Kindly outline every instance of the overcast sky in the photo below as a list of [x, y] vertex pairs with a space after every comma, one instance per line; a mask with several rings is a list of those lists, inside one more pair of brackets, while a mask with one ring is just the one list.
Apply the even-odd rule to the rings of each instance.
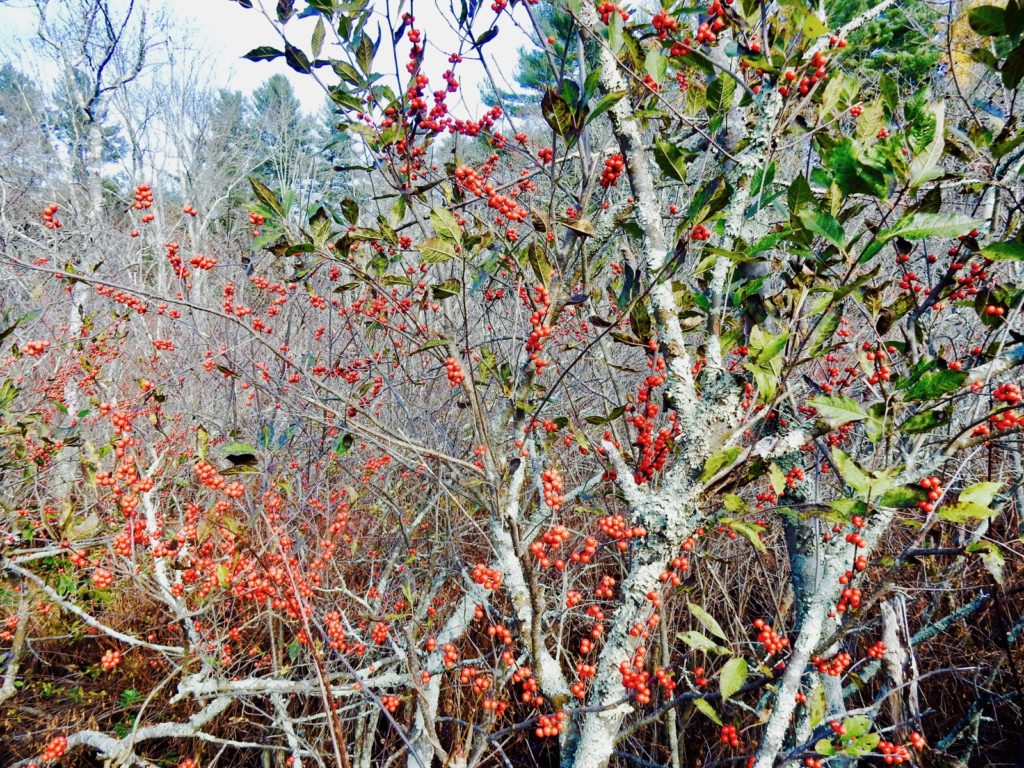
[[[192, 47], [205, 51], [211, 85], [228, 87], [249, 93], [272, 74], [279, 72], [288, 75], [307, 112], [318, 112], [325, 101], [324, 91], [312, 78], [292, 72], [282, 61], [252, 63], [240, 57], [258, 45], [280, 45], [280, 39], [260, 9], [261, 3], [272, 18], [276, 0], [254, 0], [254, 9], [248, 10], [229, 0], [136, 0], [142, 7], [163, 8], [171, 14], [177, 27], [171, 34], [177, 40], [187, 36]], [[30, 43], [37, 22], [33, 0], [9, 0], [0, 6], [0, 61], [10, 61], [20, 68], [45, 72], [45, 68], [32, 53]], [[457, 45], [457, 34], [444, 20], [454, 16], [446, 0], [421, 0], [413, 5], [418, 27], [427, 33], [428, 49], [424, 68], [434, 87], [441, 83], [440, 74], [448, 67], [447, 58]], [[501, 87], [512, 87], [519, 47], [530, 44], [523, 30], [529, 19], [520, 5], [510, 20], [504, 13], [500, 24], [501, 34], [484, 47], [492, 66], [491, 73]], [[464, 93], [463, 116], [477, 116], [480, 110], [479, 95], [484, 76], [479, 66], [468, 62], [458, 74]], [[313, 20], [295, 18], [286, 25], [285, 31], [293, 42], [308, 51]], [[483, 34], [495, 17], [486, 0], [481, 1], [485, 4], [479, 13], [475, 34]], [[393, 74], [394, 64], [384, 59], [387, 49], [382, 42], [379, 58], [382, 73]], [[387, 0], [375, 0], [375, 8], [382, 22]], [[399, 62], [404, 64], [409, 42], [403, 41], [399, 48]], [[331, 84], [331, 72], [323, 69], [325, 83]], [[326, 45], [322, 56], [332, 56], [331, 47]], [[392, 0], [392, 10], [399, 5], [398, 0]]]

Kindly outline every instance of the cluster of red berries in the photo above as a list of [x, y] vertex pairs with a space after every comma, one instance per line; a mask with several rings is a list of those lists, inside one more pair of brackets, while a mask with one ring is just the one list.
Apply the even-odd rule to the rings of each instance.
[[189, 215], [193, 217], [197, 217], [197, 210], [190, 204], [183, 207], [182, 212], [184, 214]]
[[841, 596], [836, 606], [836, 610], [840, 613], [844, 613], [850, 610], [856, 610], [860, 608], [863, 596], [861, 590], [856, 587], [846, 587], [841, 591]]
[[51, 342], [43, 340], [34, 340], [25, 342], [20, 349], [24, 354], [30, 357], [36, 357], [42, 355], [51, 344]]
[[702, 666], [696, 666], [693, 671], [694, 675], [694, 684], [699, 687], [706, 687], [708, 684], [708, 680], [705, 676], [705, 668]]
[[[545, 321], [550, 307], [550, 296], [546, 287], [541, 284], [536, 284], [533, 291], [532, 304], [535, 308], [529, 319], [531, 326], [531, 332], [525, 344], [526, 349], [538, 375], [542, 374], [543, 368], [550, 363], [539, 356], [543, 351], [544, 340], [551, 336], [552, 330], [550, 325]], [[520, 299], [530, 307], [531, 298], [525, 287], [520, 287]]]
[[1024, 416], [1017, 415], [1014, 411], [1010, 410], [999, 413], [993, 413], [988, 417], [994, 429], [999, 430], [1008, 430], [1024, 423]]
[[754, 628], [758, 630], [757, 639], [765, 648], [769, 654], [773, 655], [781, 652], [790, 645], [788, 638], [775, 632], [770, 624], [759, 618], [753, 622]]
[[728, 724], [730, 725], [723, 725], [721, 731], [720, 742], [733, 748], [738, 748], [740, 745], [740, 741], [738, 735], [737, 727], [734, 725]]
[[[800, 95], [806, 96], [817, 83], [823, 81], [827, 78], [826, 60], [822, 52], [814, 52], [809, 66], [813, 70], [809, 76], [800, 77], [797, 89]], [[794, 70], [788, 70], [783, 74], [787, 84], [780, 86], [779, 93], [784, 97], [789, 95], [792, 84], [796, 81], [798, 76]]]
[[[675, 445], [675, 439], [678, 434], [678, 429], [675, 412], [668, 413], [669, 425], [660, 428], [655, 435], [656, 418], [661, 411], [656, 401], [655, 389], [664, 384], [666, 380], [664, 359], [658, 354], [648, 360], [647, 365], [654, 372], [645, 378], [637, 392], [636, 404], [627, 406], [627, 411], [635, 411], [630, 420], [637, 430], [635, 443], [640, 450], [640, 457], [634, 473], [634, 479], [639, 485], [648, 482], [663, 468]], [[656, 349], [657, 342], [653, 338], [649, 346], [652, 350]]]
[[100, 567], [95, 570], [91, 578], [94, 585], [97, 589], [107, 589], [114, 583], [114, 575], [110, 570]]
[[558, 736], [564, 729], [567, 716], [563, 710], [551, 715], [542, 715], [539, 717], [538, 726], [535, 730], [535, 735], [539, 738]]
[[130, 308], [138, 314], [145, 314], [148, 310], [147, 305], [140, 299], [126, 292], [121, 291], [108, 286], [98, 285], [96, 289], [97, 294], [111, 298], [116, 302]]
[[211, 490], [218, 491], [223, 490], [227, 485], [227, 481], [212, 464], [205, 461], [199, 461], [195, 466], [193, 470], [202, 484]]
[[381, 695], [381, 705], [390, 713], [396, 712], [400, 705], [401, 701], [397, 696], [390, 694]]
[[605, 160], [604, 167], [599, 182], [600, 186], [606, 189], [617, 184], [617, 179], [621, 174], [625, 167], [625, 161], [623, 155], [619, 154], [615, 154]]
[[457, 182], [467, 190], [480, 197], [486, 197], [488, 201], [488, 207], [496, 210], [511, 222], [521, 222], [526, 220], [529, 212], [517, 203], [513, 197], [499, 193], [490, 182], [484, 183], [484, 176], [474, 169], [467, 166], [460, 166], [453, 172]]
[[260, 234], [260, 228], [266, 222], [265, 217], [259, 214], [250, 211], [249, 216], [249, 225], [253, 228], [251, 233], [253, 237], [258, 237]]
[[659, 40], [666, 40], [670, 33], [678, 31], [679, 25], [677, 19], [669, 15], [667, 11], [663, 9], [653, 16], [651, 22], [656, 31]]
[[458, 387], [464, 381], [465, 376], [458, 361], [452, 357], [448, 357], [445, 362], [446, 373], [451, 387]]
[[830, 660], [826, 660], [819, 656], [816, 656], [811, 659], [811, 663], [815, 666], [820, 674], [827, 674], [832, 677], [840, 677], [843, 673], [852, 663], [852, 658], [849, 653], [842, 651]]
[[646, 652], [641, 645], [636, 651], [631, 661], [622, 661], [619, 665], [619, 670], [623, 687], [628, 691], [632, 691], [638, 704], [649, 704], [652, 699], [652, 693], [648, 685], [650, 675], [644, 668], [644, 660]]
[[500, 588], [502, 576], [501, 570], [492, 569], [481, 563], [477, 563], [473, 568], [471, 573], [471, 577], [473, 581], [482, 586], [487, 590], [496, 590]]
[[571, 685], [570, 689], [574, 696], [581, 699], [584, 698], [586, 690], [586, 680], [593, 677], [596, 673], [596, 666], [579, 661], [576, 665], [576, 669], [579, 680]]
[[451, 643], [447, 643], [442, 647], [443, 655], [443, 662], [446, 668], [453, 669], [459, 658], [459, 654], [455, 646]]
[[545, 504], [553, 511], [559, 511], [564, 500], [563, 496], [564, 484], [561, 473], [556, 468], [549, 468], [544, 470], [541, 477]]
[[133, 208], [136, 210], [148, 209], [152, 207], [154, 200], [150, 184], [142, 184], [135, 187]]
[[211, 270], [216, 266], [217, 262], [216, 258], [200, 254], [198, 254], [191, 258], [190, 261], [191, 266], [197, 269], [206, 270]]
[[693, 228], [691, 232], [691, 239], [699, 241], [705, 241], [710, 238], [711, 234], [707, 227], [701, 224]]
[[584, 546], [582, 550], [573, 552], [570, 557], [571, 561], [576, 563], [589, 564], [597, 552], [598, 544], [597, 539], [592, 536], [587, 536], [584, 541]]
[[632, 527], [627, 525], [626, 518], [620, 513], [604, 516], [599, 519], [598, 524], [601, 532], [610, 537], [617, 540], [617, 547], [624, 552], [628, 547], [628, 540], [647, 536], [646, 528], [639, 526]]
[[554, 566], [559, 570], [563, 570], [565, 566], [564, 560], [558, 559], [552, 561], [548, 556], [548, 547], [552, 551], [560, 549], [564, 543], [568, 541], [571, 535], [569, 531], [565, 526], [557, 525], [547, 530], [538, 541], [534, 541], [529, 547], [530, 551], [538, 561], [538, 566], [545, 568]]
[[67, 749], [68, 744], [66, 736], [60, 735], [49, 740], [45, 746], [41, 756], [41, 762], [52, 762], [58, 760], [63, 756]]
[[543, 704], [543, 699], [539, 694], [539, 685], [531, 670], [528, 666], [520, 666], [512, 675], [512, 683], [523, 685], [523, 690], [520, 696], [521, 701], [538, 707]]
[[58, 220], [56, 218], [56, 214], [59, 209], [58, 205], [56, 203], [52, 203], [42, 210], [42, 214], [43, 224], [45, 228], [50, 229], [60, 228], [63, 224]]
[[628, 12], [613, 3], [605, 1], [601, 3], [597, 6], [597, 10], [601, 17], [603, 23], [607, 25], [610, 21], [612, 14], [618, 13], [622, 21], [628, 21], [630, 16]]
[[681, 573], [685, 573], [689, 568], [689, 562], [687, 557], [675, 557], [670, 562], [670, 567], [659, 575], [660, 582], [669, 582], [673, 586], [681, 586], [682, 580]]
[[941, 484], [940, 478], [936, 476], [932, 476], [921, 479], [920, 483], [921, 487], [927, 491], [927, 499], [918, 502], [917, 506], [925, 512], [930, 513], [934, 511], [935, 505], [934, 503], [941, 499], [945, 491]]
[[600, 599], [612, 599], [614, 596], [614, 588], [616, 584], [616, 580], [612, 577], [608, 575], [603, 575], [599, 584], [595, 591], [595, 596]]
[[795, 489], [797, 483], [805, 479], [805, 473], [803, 469], [799, 467], [794, 467], [787, 472], [786, 480], [786, 484], [789, 490]]
[[384, 622], [376, 622], [371, 631], [371, 639], [375, 644], [380, 645], [384, 644], [388, 638], [389, 630], [387, 624]]
[[993, 399], [997, 401], [1004, 402], [1011, 406], [1015, 406], [1024, 402], [1024, 397], [1019, 386], [1012, 383], [1005, 383], [998, 386], [993, 393]]
[[883, 754], [883, 762], [888, 765], [905, 763], [911, 761], [911, 755], [906, 746], [896, 744], [888, 741], [883, 740], [878, 743], [878, 750]]
[[[717, 33], [724, 29], [726, 25], [725, 14], [722, 4], [718, 0], [714, 0], [707, 9], [707, 13], [709, 20], [701, 22], [698, 26], [696, 37], [697, 44], [709, 44], [717, 42]], [[686, 46], [691, 45], [688, 38], [683, 41]], [[734, 0], [725, 0], [726, 5], [731, 5]]]
[[104, 670], [110, 671], [115, 669], [121, 664], [121, 652], [114, 650], [107, 650], [101, 658], [101, 665]]
[[867, 651], [867, 656], [873, 659], [880, 660], [884, 657], [887, 648], [886, 644], [880, 641], [876, 641]]

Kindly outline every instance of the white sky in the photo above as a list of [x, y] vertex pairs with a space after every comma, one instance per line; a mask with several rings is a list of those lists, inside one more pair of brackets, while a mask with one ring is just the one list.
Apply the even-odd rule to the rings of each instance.
[[[288, 77], [307, 112], [319, 112], [325, 100], [324, 90], [312, 78], [293, 72], [280, 60], [272, 62], [250, 62], [240, 57], [259, 45], [270, 45], [280, 48], [280, 38], [261, 12], [260, 4], [273, 19], [276, 0], [254, 0], [254, 9], [248, 10], [229, 0], [135, 0], [145, 8], [165, 8], [176, 21], [177, 29], [170, 33], [177, 41], [187, 37], [190, 46], [204, 51], [211, 85], [237, 89], [249, 94], [272, 74], [281, 73]], [[458, 37], [446, 20], [457, 17], [445, 0], [412, 0], [417, 27], [427, 33], [428, 47], [424, 70], [431, 78], [431, 89], [441, 86], [440, 74], [448, 67], [447, 58], [457, 44]], [[30, 45], [36, 22], [33, 0], [10, 0], [0, 6], [0, 61], [8, 60], [23, 69], [44, 71], [45, 65], [37, 62]], [[529, 19], [521, 5], [517, 5], [512, 20], [503, 12], [499, 27], [502, 33], [484, 47], [492, 72], [500, 88], [511, 88], [518, 59], [518, 48], [531, 44], [523, 30], [529, 28]], [[466, 61], [456, 73], [462, 85], [463, 109], [455, 102], [448, 106], [460, 116], [476, 117], [481, 110], [479, 94], [486, 77], [478, 63]], [[314, 20], [293, 18], [284, 28], [290, 40], [308, 53]], [[482, 34], [496, 18], [488, 0], [482, 0], [474, 34]], [[383, 73], [393, 77], [394, 66], [387, 43], [382, 41], [377, 61]], [[396, 25], [401, 15], [397, 6], [409, 7], [409, 0], [391, 0], [392, 16]], [[399, 63], [404, 66], [410, 44], [403, 40], [399, 45]], [[383, 18], [388, 0], [374, 0], [375, 10]], [[333, 84], [335, 75], [327, 68], [319, 70], [326, 84]], [[327, 43], [321, 57], [338, 56]], [[375, 37], [377, 25], [371, 22], [369, 30]], [[299, 0], [295, 5], [301, 9], [305, 4]]]

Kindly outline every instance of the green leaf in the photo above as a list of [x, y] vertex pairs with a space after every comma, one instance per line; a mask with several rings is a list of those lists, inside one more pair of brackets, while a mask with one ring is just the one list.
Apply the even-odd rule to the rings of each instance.
[[995, 542], [989, 541], [981, 541], [970, 544], [965, 551], [977, 554], [981, 557], [986, 568], [998, 584], [1003, 584], [1004, 580], [1004, 572], [1005, 558], [1000, 548]]
[[1016, 89], [1024, 76], [1024, 43], [1021, 43], [1010, 52], [1005, 59], [1001, 68], [1002, 79], [1005, 86], [1009, 89]]
[[431, 286], [431, 291], [432, 297], [436, 300], [443, 300], [459, 294], [461, 292], [462, 284], [457, 278], [450, 278], [441, 283]]
[[968, 16], [968, 22], [972, 30], [980, 35], [988, 37], [997, 37], [1005, 34], [1006, 30], [1005, 10], [1000, 7], [989, 5], [984, 5], [970, 9]]
[[553, 269], [542, 247], [533, 240], [527, 248], [527, 259], [532, 269], [540, 284], [547, 286], [552, 275]]
[[724, 665], [720, 674], [719, 685], [723, 700], [727, 700], [741, 688], [746, 680], [748, 673], [748, 665], [745, 659], [738, 657], [733, 657]]
[[828, 739], [822, 738], [815, 743], [815, 753], [825, 756], [833, 756], [837, 754], [836, 749]]
[[823, 238], [842, 249], [846, 240], [846, 233], [841, 223], [834, 217], [826, 213], [819, 212], [810, 207], [806, 207], [798, 213], [798, 218], [809, 231]]
[[781, 494], [787, 486], [786, 475], [773, 461], [769, 466], [769, 481], [772, 487], [773, 491], [776, 495]]
[[747, 514], [753, 512], [753, 508], [744, 500], [739, 496], [735, 494], [726, 494], [723, 500], [723, 505], [727, 511], [736, 514]]
[[314, 58], [318, 57], [322, 51], [324, 41], [326, 33], [324, 22], [322, 17], [318, 18], [311, 39], [311, 50]]
[[791, 216], [795, 216], [809, 204], [814, 201], [813, 193], [807, 180], [803, 175], [797, 175], [791, 183], [787, 193], [787, 206]]
[[456, 243], [461, 242], [462, 230], [458, 224], [454, 216], [449, 210], [442, 208], [433, 208], [430, 213], [430, 219], [435, 231], [438, 236]]
[[687, 606], [690, 613], [710, 632], [724, 641], [728, 641], [728, 638], [721, 626], [714, 617], [698, 604], [688, 602]]
[[714, 708], [709, 702], [703, 699], [696, 699], [694, 703], [696, 708], [718, 726], [723, 725]]
[[900, 430], [906, 434], [916, 434], [928, 432], [948, 422], [949, 418], [949, 413], [945, 410], [932, 410], [917, 414], [909, 418], [900, 426]]
[[251, 61], [270, 61], [275, 59], [284, 55], [285, 52], [269, 46], [261, 46], [251, 50], [242, 57]]
[[841, 395], [819, 395], [809, 399], [808, 404], [815, 408], [830, 427], [834, 429], [844, 425], [866, 419], [868, 415], [858, 403], [850, 397]]
[[707, 108], [710, 114], [722, 115], [730, 109], [733, 97], [736, 87], [735, 81], [730, 77], [722, 75], [707, 86]]
[[821, 36], [827, 34], [828, 30], [815, 13], [811, 12], [807, 12], [803, 19], [802, 30], [805, 37], [813, 39]]
[[984, 221], [959, 214], [915, 213], [904, 217], [892, 227], [882, 230], [878, 235], [878, 239], [884, 243], [897, 237], [901, 237], [907, 240], [919, 240], [932, 237], [945, 238], [952, 238], [965, 235], [975, 228], [983, 226]]
[[355, 52], [357, 64], [365, 75], [370, 75], [373, 70], [373, 60], [376, 52], [376, 48], [370, 39], [366, 34], [360, 34], [360, 40]]
[[908, 401], [926, 401], [935, 399], [960, 389], [966, 381], [969, 375], [968, 371], [962, 370], [945, 369], [932, 371], [923, 375], [915, 381], [911, 382], [904, 392], [904, 399]]
[[867, 495], [871, 487], [871, 478], [841, 449], [834, 447], [832, 451], [832, 458], [844, 482], [856, 491], [862, 496]]
[[612, 107], [627, 94], [627, 91], [622, 90], [609, 93], [602, 97], [597, 103], [591, 111], [586, 121], [587, 124], [591, 123], [599, 116]]
[[1011, 260], [1024, 261], [1024, 244], [1013, 242], [1001, 242], [990, 244], [981, 249], [981, 256], [987, 259], [996, 260]]
[[918, 502], [926, 499], [926, 492], [919, 488], [911, 486], [899, 486], [885, 492], [878, 501], [878, 506], [889, 508], [906, 508], [915, 507]]
[[577, 132], [575, 117], [572, 109], [565, 99], [554, 90], [549, 88], [545, 93], [542, 99], [541, 106], [542, 114], [545, 120], [555, 133], [562, 138], [574, 138]]
[[729, 528], [743, 536], [759, 551], [763, 553], [767, 552], [767, 547], [759, 535], [763, 530], [762, 526], [735, 520], [722, 520]]
[[816, 680], [814, 689], [813, 689], [809, 698], [808, 711], [808, 717], [811, 728], [816, 728], [823, 720], [826, 710], [826, 694], [825, 689], [821, 682]]
[[700, 478], [701, 482], [706, 482], [723, 470], [733, 465], [742, 452], [742, 448], [738, 446], [732, 446], [716, 453], [709, 457], [705, 464]]
[[290, 43], [286, 43], [285, 58], [289, 67], [298, 72], [304, 74], [309, 74], [312, 70], [309, 60], [305, 53], [300, 49]]
[[849, 741], [844, 747], [844, 753], [852, 756], [859, 757], [867, 755], [873, 751], [877, 746], [881, 739], [879, 733], [865, 733]]
[[765, 333], [761, 340], [761, 348], [753, 357], [753, 361], [756, 365], [763, 366], [769, 363], [783, 351], [789, 339], [789, 334], [785, 333], [774, 335], [769, 335]]
[[249, 181], [254, 193], [257, 198], [276, 214], [280, 216], [284, 216], [284, 209], [278, 197], [268, 188], [257, 179], [250, 177]]
[[831, 348], [834, 335], [839, 326], [842, 316], [842, 307], [838, 306], [817, 323], [809, 340], [806, 354], [811, 360], [819, 357]]
[[960, 500], [956, 502], [942, 505], [938, 512], [939, 518], [948, 522], [957, 523], [966, 523], [973, 520], [986, 519], [995, 516], [997, 512], [987, 507], [973, 502]]
[[940, 163], [945, 146], [944, 127], [944, 105], [941, 101], [927, 105], [926, 109], [934, 123], [933, 130], [933, 138], [914, 156], [910, 166], [910, 183], [913, 188], [942, 175], [944, 171]]
[[1004, 484], [1000, 482], [981, 482], [970, 486], [962, 490], [959, 495], [959, 501], [971, 502], [986, 507], [991, 505], [995, 497], [1002, 488]]
[[847, 138], [837, 143], [827, 155], [827, 165], [841, 191], [847, 194], [866, 194], [880, 198], [884, 197], [889, 187], [891, 174], [885, 163], [873, 154], [869, 154], [858, 144], [851, 139]]
[[432, 264], [442, 263], [456, 257], [456, 253], [454, 249], [454, 244], [444, 238], [434, 237], [422, 242], [418, 247], [421, 253], [423, 260]]
[[665, 140], [657, 140], [654, 145], [653, 152], [656, 163], [665, 175], [677, 181], [684, 182], [686, 171], [686, 159], [684, 153], [675, 145]]
[[843, 723], [845, 729], [844, 740], [852, 740], [860, 737], [868, 732], [871, 725], [871, 721], [866, 715], [857, 715], [846, 719]]
[[683, 632], [677, 634], [677, 638], [694, 650], [724, 654], [728, 652], [701, 632], [691, 630]]

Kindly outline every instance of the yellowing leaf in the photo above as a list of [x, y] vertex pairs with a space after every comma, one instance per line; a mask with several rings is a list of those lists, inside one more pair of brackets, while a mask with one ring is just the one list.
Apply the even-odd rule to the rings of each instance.
[[728, 641], [728, 638], [720, 625], [714, 617], [698, 604], [688, 603], [687, 606], [690, 612], [709, 632], [723, 640]]
[[724, 701], [728, 699], [742, 687], [747, 677], [748, 671], [748, 666], [745, 659], [738, 657], [734, 657], [725, 664], [721, 672], [719, 682], [721, 693]]

